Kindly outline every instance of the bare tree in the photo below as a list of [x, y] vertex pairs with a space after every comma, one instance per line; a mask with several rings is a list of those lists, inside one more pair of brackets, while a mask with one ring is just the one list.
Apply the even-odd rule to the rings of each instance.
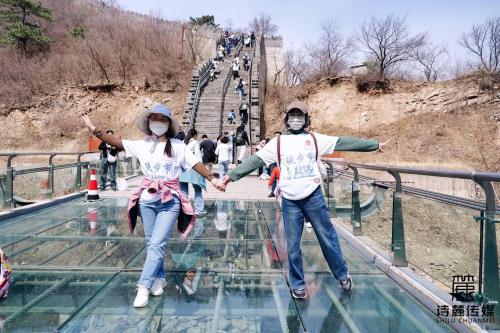
[[499, 73], [500, 69], [500, 17], [488, 19], [483, 25], [474, 25], [471, 31], [464, 34], [458, 44], [460, 44], [478, 57], [480, 64], [480, 68], [485, 71], [492, 74]]
[[328, 76], [337, 75], [340, 71], [346, 67], [346, 58], [353, 50], [353, 43], [352, 39], [344, 38], [337, 27], [335, 20], [331, 19], [321, 23], [321, 33], [319, 41], [314, 45], [310, 45], [307, 47], [312, 64], [313, 70], [317, 75], [324, 76]]
[[234, 23], [232, 19], [230, 18], [228, 18], [225, 22], [225, 30], [228, 31], [232, 32], [234, 27]]
[[310, 74], [310, 68], [307, 56], [302, 49], [295, 49], [291, 48], [285, 52], [286, 82], [288, 86], [295, 86], [307, 80]]
[[369, 55], [369, 58], [374, 60], [377, 65], [377, 72], [380, 78], [385, 78], [391, 68], [395, 65], [402, 62], [412, 60], [412, 56], [418, 48], [425, 44], [426, 34], [424, 33], [411, 34], [406, 23], [406, 18], [401, 18], [391, 14], [382, 19], [378, 19], [373, 17], [362, 25], [357, 39], [361, 46], [361, 50]]
[[92, 61], [96, 63], [100, 71], [101, 77], [105, 79], [106, 79], [107, 83], [111, 83], [110, 78], [110, 76], [108, 72], [109, 63], [109, 59], [108, 55], [104, 52], [102, 47], [96, 46], [92, 44], [94, 43], [88, 42], [87, 45]]
[[432, 45], [417, 48], [417, 49], [414, 55], [414, 59], [418, 64], [419, 69], [422, 71], [425, 77], [426, 81], [436, 81], [441, 74], [444, 69], [444, 63], [446, 54], [447, 56], [447, 51], [444, 46], [434, 45], [433, 47]]
[[264, 13], [260, 13], [258, 17], [253, 18], [248, 24], [248, 29], [258, 34], [260, 34], [266, 37], [272, 36], [277, 34], [280, 28], [276, 24], [272, 23], [271, 15]]

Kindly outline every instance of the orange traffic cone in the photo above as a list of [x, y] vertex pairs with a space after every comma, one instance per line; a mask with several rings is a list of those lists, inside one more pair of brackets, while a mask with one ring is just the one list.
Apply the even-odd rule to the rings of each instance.
[[98, 226], [97, 216], [97, 212], [91, 208], [88, 208], [88, 215], [90, 227], [90, 234], [95, 234], [97, 230]]
[[91, 169], [90, 179], [87, 197], [87, 200], [91, 201], [94, 200], [98, 200], [99, 198], [99, 196], [97, 188], [96, 170], [95, 169]]

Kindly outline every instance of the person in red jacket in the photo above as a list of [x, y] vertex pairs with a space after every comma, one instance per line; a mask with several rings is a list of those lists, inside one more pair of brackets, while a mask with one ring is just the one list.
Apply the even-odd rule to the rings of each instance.
[[276, 184], [279, 180], [280, 176], [280, 169], [277, 165], [276, 167], [274, 167], [269, 180], [268, 182], [268, 186], [270, 190], [271, 188], [271, 193], [267, 196], [270, 197], [274, 197], [276, 196], [274, 192], [276, 186], [273, 186], [273, 185], [276, 180]]

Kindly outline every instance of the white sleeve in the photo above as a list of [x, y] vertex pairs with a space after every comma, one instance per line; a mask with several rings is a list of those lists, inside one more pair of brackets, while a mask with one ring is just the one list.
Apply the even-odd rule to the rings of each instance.
[[188, 170], [198, 163], [202, 160], [196, 156], [185, 144], [184, 146], [184, 157], [182, 163], [182, 167], [184, 170]]
[[277, 139], [273, 138], [261, 149], [256, 153], [257, 156], [263, 160], [266, 164], [266, 166], [268, 166], [273, 163], [278, 163], [277, 150]]
[[337, 142], [338, 141], [338, 137], [325, 135], [323, 134], [314, 133], [314, 137], [315, 136], [317, 140], [318, 150], [318, 159], [321, 155], [333, 153], [334, 150]]
[[134, 157], [139, 158], [140, 152], [145, 150], [144, 149], [144, 141], [142, 140], [122, 140], [122, 143], [124, 147], [126, 155], [126, 157]]
[[219, 153], [219, 148], [220, 144], [218, 144], [216, 148], [215, 153], [217, 156]]

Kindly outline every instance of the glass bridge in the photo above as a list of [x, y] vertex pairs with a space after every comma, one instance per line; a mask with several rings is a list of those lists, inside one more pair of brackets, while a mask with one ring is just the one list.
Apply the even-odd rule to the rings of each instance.
[[455, 332], [452, 328], [436, 320], [436, 314], [426, 308], [373, 264], [363, 259], [345, 240], [341, 241], [354, 283], [352, 292], [343, 292], [328, 269], [312, 229], [305, 228], [302, 247], [309, 299], [304, 301], [292, 299], [287, 278], [287, 256], [283, 224], [279, 211], [274, 202], [244, 201], [206, 201], [208, 215], [198, 219], [198, 226], [186, 241], [174, 231], [168, 245], [165, 260], [168, 284], [162, 297], [152, 297], [147, 307], [138, 310], [132, 307], [136, 285], [145, 257], [145, 245], [140, 225], [132, 238], [129, 234], [125, 214], [126, 198], [106, 198], [92, 203], [77, 199], [0, 222], [0, 246], [14, 262], [13, 280], [8, 298], [0, 300], [0, 331], [5, 332], [310, 332]]

